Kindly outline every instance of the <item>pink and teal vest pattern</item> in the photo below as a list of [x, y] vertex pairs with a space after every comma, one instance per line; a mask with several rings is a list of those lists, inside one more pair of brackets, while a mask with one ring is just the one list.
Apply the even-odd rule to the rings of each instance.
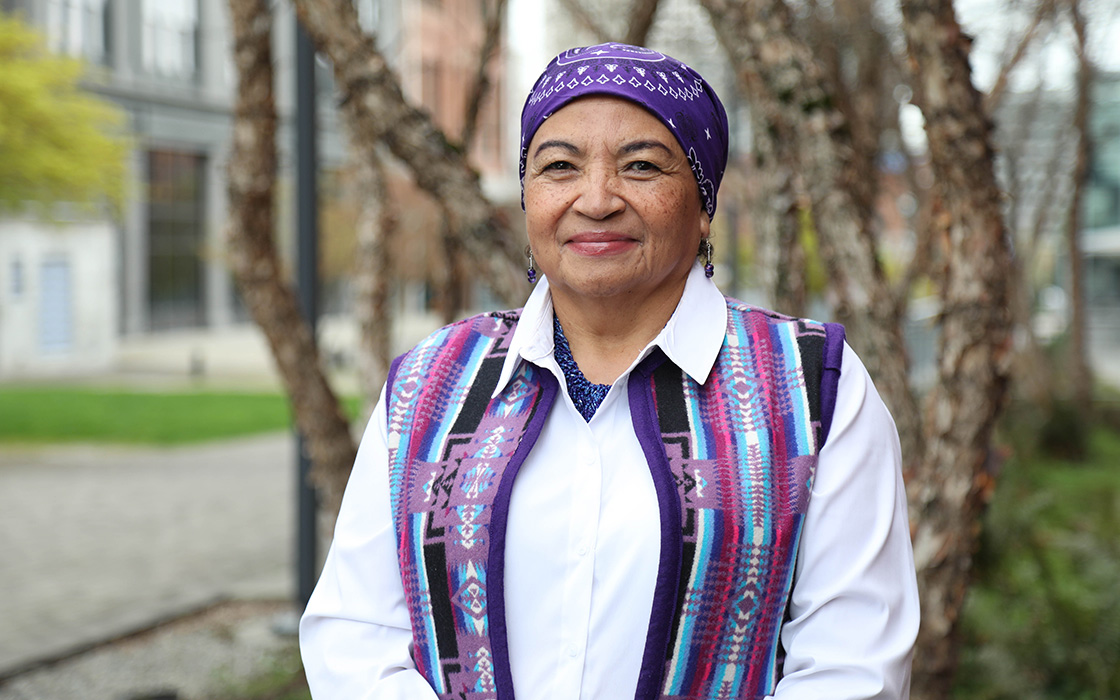
[[[729, 321], [724, 342], [707, 382], [700, 386], [656, 350], [631, 373], [628, 384], [632, 421], [650, 469], [661, 511], [661, 553], [636, 699], [760, 698], [771, 693], [780, 676], [779, 635], [792, 585], [798, 543], [820, 448], [828, 436], [845, 337], [841, 326], [785, 317], [728, 299]], [[393, 362], [387, 392], [390, 496], [398, 535], [398, 554], [413, 633], [412, 655], [417, 668], [441, 698], [515, 700], [508, 652], [503, 592], [506, 521], [514, 479], [542, 429], [560, 386], [551, 373], [525, 361], [499, 395], [491, 400], [519, 315], [517, 311], [485, 314], [443, 328]]]

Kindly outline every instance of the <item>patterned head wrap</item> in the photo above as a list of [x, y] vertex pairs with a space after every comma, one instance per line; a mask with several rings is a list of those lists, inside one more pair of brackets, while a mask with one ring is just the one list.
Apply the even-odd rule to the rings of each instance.
[[520, 175], [522, 186], [522, 205], [524, 209], [524, 181], [529, 144], [543, 121], [572, 100], [589, 95], [608, 95], [624, 98], [640, 105], [657, 117], [676, 138], [687, 158], [699, 187], [701, 202], [710, 217], [715, 213], [717, 191], [725, 170], [728, 156], [729, 127], [725, 109], [711, 86], [695, 71], [680, 61], [650, 49], [618, 43], [607, 43], [594, 46], [570, 49], [562, 53], [550, 62], [531, 90], [523, 109], [521, 123]]

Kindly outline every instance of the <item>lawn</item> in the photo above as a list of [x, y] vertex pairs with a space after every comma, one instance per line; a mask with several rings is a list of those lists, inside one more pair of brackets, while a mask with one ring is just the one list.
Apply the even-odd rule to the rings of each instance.
[[[204, 441], [287, 429], [292, 425], [287, 397], [279, 393], [252, 393], [193, 391], [164, 392], [43, 386], [0, 386], [0, 444], [32, 444], [80, 442], [170, 445]], [[345, 402], [350, 415], [355, 415], [360, 402], [356, 399]]]

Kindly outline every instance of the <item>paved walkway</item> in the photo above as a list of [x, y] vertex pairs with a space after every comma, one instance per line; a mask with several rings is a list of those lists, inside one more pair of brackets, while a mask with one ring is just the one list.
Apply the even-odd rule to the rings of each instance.
[[289, 434], [275, 434], [200, 446], [165, 449], [90, 446], [0, 449], [0, 678], [36, 661], [64, 656], [94, 644], [165, 620], [223, 598], [283, 599], [292, 596], [294, 532], [294, 445]]

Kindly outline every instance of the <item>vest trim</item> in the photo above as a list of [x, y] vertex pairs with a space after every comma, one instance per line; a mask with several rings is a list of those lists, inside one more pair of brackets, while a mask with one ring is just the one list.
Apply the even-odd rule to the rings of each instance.
[[649, 388], [652, 375], [667, 359], [661, 349], [657, 349], [632, 372], [628, 382], [628, 391], [632, 423], [650, 469], [658, 501], [661, 545], [649, 626], [634, 700], [654, 699], [660, 695], [664, 672], [666, 650], [671, 643], [672, 624], [677, 607], [683, 540], [680, 524], [682, 519], [681, 506], [676, 486], [662, 442], [662, 435], [654, 404], [654, 398]]
[[498, 698], [514, 698], [514, 688], [510, 663], [505, 607], [504, 585], [505, 539], [513, 484], [517, 474], [540, 435], [545, 421], [559, 390], [559, 383], [550, 372], [538, 370], [542, 393], [536, 411], [530, 421], [526, 431], [500, 481], [491, 514], [489, 560], [491, 578], [487, 597], [491, 647], [494, 653], [494, 672]]

